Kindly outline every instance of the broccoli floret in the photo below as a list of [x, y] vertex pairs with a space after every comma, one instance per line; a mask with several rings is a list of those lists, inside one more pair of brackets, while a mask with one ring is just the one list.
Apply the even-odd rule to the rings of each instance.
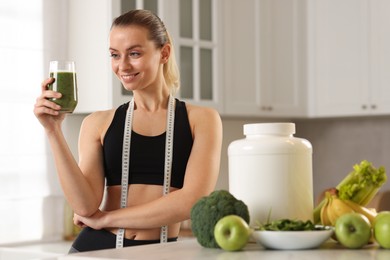
[[218, 190], [213, 192], [208, 196], [202, 198], [192, 207], [190, 215], [191, 215], [191, 227], [193, 233], [200, 245], [209, 248], [220, 248], [214, 238], [214, 228], [219, 219], [228, 215], [237, 215], [241, 217], [249, 224], [250, 219], [248, 207], [243, 201], [237, 199], [226, 190]]

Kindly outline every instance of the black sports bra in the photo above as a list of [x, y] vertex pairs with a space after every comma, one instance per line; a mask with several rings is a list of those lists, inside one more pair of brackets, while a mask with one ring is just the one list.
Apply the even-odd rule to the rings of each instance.
[[[156, 136], [144, 136], [132, 131], [131, 140], [129, 176], [129, 184], [138, 184], [163, 185], [164, 173], [165, 147], [165, 139], [166, 133]], [[186, 107], [185, 103], [176, 99], [174, 130], [173, 153], [171, 179], [171, 187], [182, 188], [187, 164], [193, 144], [193, 140]], [[107, 182], [107, 186], [121, 185], [123, 135], [126, 113], [129, 103], [126, 103], [117, 108], [116, 112], [104, 138], [103, 147], [105, 177]]]

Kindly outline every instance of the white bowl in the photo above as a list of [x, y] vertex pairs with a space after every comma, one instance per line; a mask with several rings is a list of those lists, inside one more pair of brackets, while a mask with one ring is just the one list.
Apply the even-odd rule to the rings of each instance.
[[333, 229], [329, 229], [325, 230], [299, 231], [267, 231], [259, 230], [253, 231], [252, 236], [256, 241], [258, 243], [269, 249], [292, 250], [305, 249], [309, 249], [318, 247], [331, 237], [333, 233]]

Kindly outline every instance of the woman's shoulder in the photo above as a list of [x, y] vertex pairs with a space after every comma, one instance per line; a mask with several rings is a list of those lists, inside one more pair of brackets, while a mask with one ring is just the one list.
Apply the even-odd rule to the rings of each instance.
[[219, 117], [219, 113], [214, 108], [203, 106], [186, 103], [186, 107], [188, 112], [188, 114], [193, 114], [196, 116], [204, 114], [208, 116], [215, 116]]
[[105, 121], [107, 118], [112, 117], [116, 110], [117, 109], [108, 109], [110, 110], [106, 110], [96, 111], [90, 114], [85, 117], [84, 121], [97, 122], [101, 121]]
[[97, 111], [96, 111], [86, 116], [83, 120], [82, 124], [82, 128], [83, 128], [88, 131], [95, 131], [97, 130], [99, 134], [100, 135], [104, 134], [107, 130], [114, 116], [116, 110], [115, 108], [113, 109]]
[[127, 107], [128, 107], [128, 103], [124, 103], [116, 108], [112, 108], [112, 109], [96, 111], [92, 113], [85, 117], [84, 121], [99, 122], [111, 121], [115, 113], [120, 110], [121, 111], [126, 111]]
[[206, 124], [210, 125], [210, 127], [221, 124], [221, 119], [219, 114], [218, 111], [213, 108], [186, 103], [186, 106], [189, 120], [191, 125]]

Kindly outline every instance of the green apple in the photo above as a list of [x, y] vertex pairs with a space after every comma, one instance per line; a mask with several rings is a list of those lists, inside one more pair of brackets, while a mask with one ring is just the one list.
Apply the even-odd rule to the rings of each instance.
[[344, 246], [349, 248], [354, 249], [360, 248], [366, 245], [369, 241], [371, 237], [371, 226], [369, 221], [367, 217], [361, 214], [357, 213], [348, 213], [341, 216], [336, 220], [335, 227], [335, 233], [338, 241]]
[[229, 251], [236, 251], [240, 250], [245, 247], [249, 239], [251, 232], [248, 224], [242, 217], [235, 215], [227, 215], [219, 220], [216, 224], [214, 228], [214, 237], [218, 245], [223, 249]]
[[373, 224], [374, 237], [378, 244], [382, 247], [388, 249], [390, 249], [390, 211], [381, 211], [375, 218]]

